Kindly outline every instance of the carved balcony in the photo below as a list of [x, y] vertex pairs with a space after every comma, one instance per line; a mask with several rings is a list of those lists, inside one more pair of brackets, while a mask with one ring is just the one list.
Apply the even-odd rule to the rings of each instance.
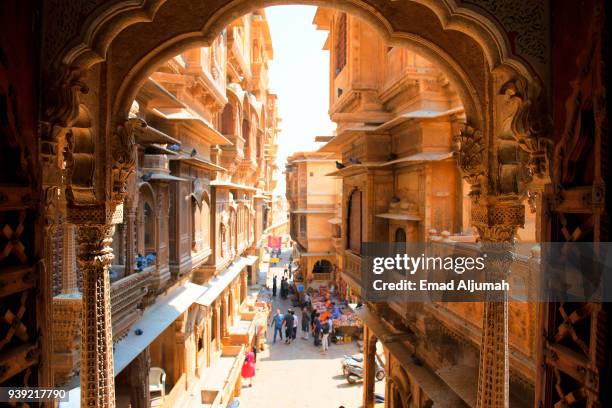
[[113, 334], [113, 340], [118, 341], [126, 334], [131, 326], [142, 316], [143, 310], [143, 298], [147, 295], [150, 282], [151, 275], [150, 271], [145, 271], [132, 274], [111, 284], [111, 310]]
[[151, 172], [154, 173], [170, 173], [169, 166], [169, 158], [165, 155], [154, 155], [144, 154], [144, 160], [142, 166], [142, 171], [145, 173]]
[[345, 259], [344, 260], [344, 271], [342, 272], [344, 277], [348, 278], [347, 281], [351, 287], [353, 289], [361, 293], [361, 287], [360, 287], [362, 279], [361, 268], [361, 264], [362, 260], [360, 255], [357, 254], [350, 250], [345, 250], [344, 255]]

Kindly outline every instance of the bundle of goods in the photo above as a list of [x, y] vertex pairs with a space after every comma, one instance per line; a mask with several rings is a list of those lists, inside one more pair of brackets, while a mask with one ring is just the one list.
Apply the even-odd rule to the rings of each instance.
[[348, 326], [361, 328], [363, 326], [362, 322], [355, 314], [351, 313], [347, 313], [340, 316], [335, 320], [334, 321], [334, 326], [339, 327], [344, 326]]
[[260, 292], [259, 292], [257, 296], [257, 301], [260, 302], [271, 303], [272, 301], [272, 297], [270, 293]]

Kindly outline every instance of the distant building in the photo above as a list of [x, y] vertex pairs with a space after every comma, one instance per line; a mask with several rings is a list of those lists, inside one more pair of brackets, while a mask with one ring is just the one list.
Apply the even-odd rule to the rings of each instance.
[[334, 279], [333, 272], [338, 269], [340, 260], [337, 255], [334, 239], [339, 239], [338, 221], [339, 203], [341, 195], [341, 185], [339, 180], [327, 176], [335, 170], [336, 155], [327, 153], [309, 152], [298, 152], [288, 157], [285, 171], [287, 191], [286, 195], [289, 206], [289, 218], [290, 232], [294, 245], [294, 259], [299, 260], [299, 270], [297, 274], [298, 279], [308, 283], [315, 281], [326, 283]]

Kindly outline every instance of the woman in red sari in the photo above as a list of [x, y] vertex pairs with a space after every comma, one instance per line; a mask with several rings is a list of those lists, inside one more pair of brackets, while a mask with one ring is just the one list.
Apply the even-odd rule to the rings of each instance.
[[244, 362], [242, 367], [241, 374], [244, 379], [249, 379], [249, 387], [253, 386], [252, 385], [252, 379], [255, 374], [255, 357], [254, 352], [250, 351], [246, 353]]

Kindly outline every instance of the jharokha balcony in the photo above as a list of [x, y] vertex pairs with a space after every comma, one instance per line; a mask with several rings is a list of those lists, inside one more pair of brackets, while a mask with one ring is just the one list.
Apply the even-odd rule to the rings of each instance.
[[151, 271], [146, 269], [144, 271], [135, 273], [116, 281], [111, 284], [111, 310], [113, 329], [113, 340], [116, 341], [120, 339], [126, 334], [129, 329], [142, 315], [144, 308], [142, 303], [144, 298], [147, 294], [151, 276]]

